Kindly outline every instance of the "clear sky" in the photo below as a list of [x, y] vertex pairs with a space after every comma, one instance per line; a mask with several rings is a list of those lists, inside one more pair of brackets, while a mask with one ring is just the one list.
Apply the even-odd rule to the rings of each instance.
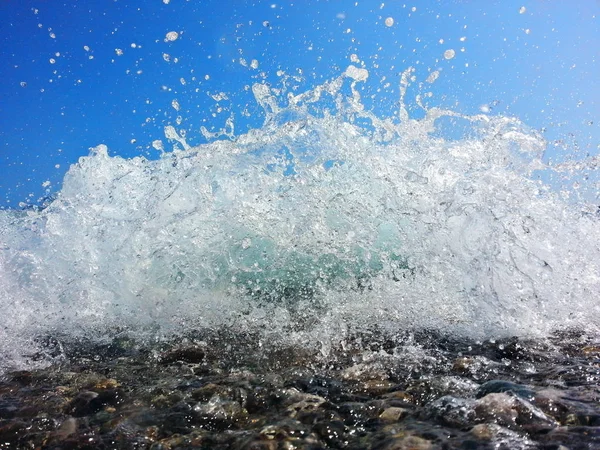
[[169, 124], [186, 131], [190, 145], [206, 142], [199, 128], [220, 129], [232, 115], [238, 134], [261, 124], [260, 108], [255, 104], [248, 86], [260, 81], [277, 84], [279, 71], [302, 78], [301, 85], [307, 88], [341, 74], [352, 61], [362, 61], [371, 74], [364, 88], [365, 105], [381, 115], [392, 115], [397, 106], [399, 74], [412, 65], [419, 85], [434, 71], [439, 71], [439, 78], [424, 90], [434, 93], [428, 104], [474, 114], [487, 105], [491, 113], [516, 116], [535, 129], [543, 129], [548, 141], [548, 157], [561, 159], [598, 154], [600, 142], [600, 92], [597, 79], [600, 72], [600, 2], [593, 0], [494, 0], [336, 1], [148, 0], [76, 1], [0, 1], [0, 207], [18, 207], [20, 202], [36, 203], [41, 196], [58, 189], [67, 168], [99, 143], [107, 144], [112, 155], [159, 157], [151, 142], [164, 138], [164, 127]]

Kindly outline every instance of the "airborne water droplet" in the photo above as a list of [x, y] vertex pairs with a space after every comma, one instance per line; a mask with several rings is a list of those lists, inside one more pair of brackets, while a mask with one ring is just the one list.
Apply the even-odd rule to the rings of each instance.
[[172, 42], [178, 39], [179, 35], [177, 32], [173, 31], [169, 32], [168, 32], [165, 37], [165, 42]]
[[444, 52], [444, 58], [448, 60], [450, 60], [454, 58], [455, 56], [455, 50], [451, 49], [449, 49]]

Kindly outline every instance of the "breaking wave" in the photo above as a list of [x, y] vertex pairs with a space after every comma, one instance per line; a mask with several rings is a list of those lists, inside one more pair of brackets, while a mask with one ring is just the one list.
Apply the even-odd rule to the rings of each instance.
[[[301, 94], [283, 93], [260, 83], [252, 89], [267, 118], [263, 127], [193, 148], [170, 126], [166, 133], [179, 147], [157, 159], [111, 157], [102, 145], [71, 167], [55, 200], [42, 210], [0, 211], [0, 351], [4, 365], [21, 364], [35, 353], [41, 336], [55, 335], [107, 339], [124, 332], [145, 339], [207, 326], [259, 330], [267, 340], [324, 346], [353, 330], [375, 326], [393, 329], [431, 329], [473, 337], [519, 334], [544, 334], [561, 327], [598, 327], [600, 320], [600, 231], [598, 216], [567, 200], [535, 174], [554, 170], [543, 162], [544, 139], [515, 118], [485, 115], [467, 116], [435, 108], [423, 109], [424, 118], [411, 119], [402, 103], [398, 119], [377, 117], [363, 108], [357, 85], [368, 77], [366, 70], [350, 66], [342, 76]], [[468, 131], [459, 138], [451, 138], [448, 129], [458, 122]], [[402, 95], [406, 93], [410, 70], [402, 78]]]

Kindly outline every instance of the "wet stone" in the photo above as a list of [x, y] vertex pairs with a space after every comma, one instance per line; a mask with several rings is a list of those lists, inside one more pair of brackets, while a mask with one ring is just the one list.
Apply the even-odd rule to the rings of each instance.
[[379, 417], [380, 406], [361, 402], [348, 402], [346, 403], [342, 403], [338, 405], [337, 410], [338, 414], [343, 418], [345, 424], [352, 426], [363, 424], [372, 419]]
[[428, 404], [421, 412], [420, 417], [426, 420], [433, 420], [441, 424], [454, 428], [465, 428], [473, 424], [476, 418], [474, 409], [475, 401], [471, 399], [458, 398], [451, 396], [444, 396]]
[[246, 410], [237, 402], [223, 399], [216, 394], [205, 403], [199, 403], [194, 406], [193, 410], [196, 416], [196, 421], [200, 424], [211, 429], [224, 429], [237, 428], [240, 422], [244, 422], [247, 418], [248, 414]]
[[287, 406], [286, 410], [291, 417], [295, 417], [300, 413], [313, 412], [326, 402], [326, 399], [317, 395], [303, 393], [293, 388], [284, 391], [284, 395], [287, 397], [285, 403]]
[[397, 422], [401, 420], [409, 414], [409, 410], [399, 407], [388, 407], [379, 414], [380, 419], [385, 422]]
[[78, 417], [93, 414], [108, 406], [117, 405], [120, 401], [120, 392], [116, 389], [106, 389], [99, 392], [89, 391], [81, 391], [66, 407], [66, 413]]
[[57, 429], [57, 430], [52, 433], [50, 437], [52, 441], [60, 442], [64, 440], [70, 436], [76, 433], [78, 426], [78, 422], [76, 418], [71, 417], [66, 419], [62, 423]]
[[161, 364], [170, 364], [178, 362], [197, 364], [203, 362], [205, 355], [205, 350], [198, 346], [189, 346], [172, 349], [160, 355], [159, 360]]
[[30, 371], [23, 370], [21, 371], [17, 371], [13, 372], [8, 375], [8, 378], [12, 381], [25, 385], [29, 384], [34, 380], [33, 375]]
[[499, 393], [508, 392], [530, 401], [535, 399], [536, 395], [535, 391], [526, 386], [503, 380], [491, 380], [481, 385], [475, 395], [478, 399], [492, 393]]
[[535, 406], [519, 397], [513, 396], [506, 393], [491, 393], [477, 400], [475, 403], [474, 409], [477, 421], [495, 423], [508, 428], [519, 429], [536, 427], [540, 429], [550, 429], [559, 426], [557, 422]]
[[321, 438], [329, 447], [338, 448], [344, 448], [347, 444], [346, 435], [347, 429], [343, 422], [339, 421], [332, 421], [328, 422], [324, 422], [316, 423], [313, 427], [313, 432]]
[[414, 383], [406, 389], [406, 393], [414, 399], [417, 404], [424, 405], [432, 401], [445, 395], [465, 395], [469, 396], [473, 394], [480, 385], [470, 380], [452, 376], [443, 376], [441, 377], [435, 377]]
[[[410, 337], [409, 349], [403, 353], [401, 341], [395, 351], [369, 353], [369, 347], [336, 350], [310, 360], [311, 351], [290, 352], [277, 362], [267, 360], [270, 355], [285, 355], [285, 349], [263, 353], [256, 344], [224, 334], [222, 343], [212, 336], [197, 336], [169, 347], [147, 348], [131, 343], [134, 352], [113, 357], [107, 349], [96, 359], [91, 348], [75, 351], [65, 346], [67, 355], [80, 354], [55, 366], [28, 371], [22, 380], [8, 373], [0, 379], [0, 449], [171, 449], [323, 449], [327, 448], [362, 449], [534, 449], [555, 450], [600, 448], [600, 415], [597, 359], [592, 351], [581, 350], [597, 344], [576, 336], [576, 342], [553, 341], [551, 346], [505, 340], [499, 343], [454, 341], [424, 332], [420, 342], [417, 334]], [[191, 357], [180, 349], [211, 349], [207, 354]]]

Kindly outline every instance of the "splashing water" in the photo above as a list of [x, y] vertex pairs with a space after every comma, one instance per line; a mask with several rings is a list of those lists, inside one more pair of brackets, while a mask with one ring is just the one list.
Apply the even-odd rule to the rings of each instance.
[[[541, 137], [514, 118], [464, 115], [428, 108], [423, 119], [412, 120], [402, 105], [399, 121], [379, 118], [364, 109], [356, 85], [368, 78], [368, 71], [350, 66], [342, 76], [299, 95], [288, 94], [287, 107], [267, 85], [257, 84], [252, 90], [267, 116], [263, 127], [236, 137], [190, 148], [171, 126], [167, 136], [184, 146], [153, 161], [108, 156], [106, 147], [100, 146], [68, 171], [58, 198], [42, 211], [0, 211], [0, 350], [5, 368], [35, 352], [37, 337], [56, 334], [105, 338], [126, 330], [141, 337], [227, 324], [260, 331], [269, 339], [325, 346], [351, 329], [377, 327], [433, 329], [475, 337], [488, 335], [543, 334], [560, 326], [597, 327], [600, 321], [600, 229], [596, 215], [586, 215], [532, 175], [538, 170], [551, 170], [541, 162], [545, 144]], [[467, 122], [470, 136], [456, 140], [444, 138], [438, 124], [449, 119]], [[403, 102], [410, 71], [401, 80]], [[350, 84], [350, 95], [341, 94]]]

